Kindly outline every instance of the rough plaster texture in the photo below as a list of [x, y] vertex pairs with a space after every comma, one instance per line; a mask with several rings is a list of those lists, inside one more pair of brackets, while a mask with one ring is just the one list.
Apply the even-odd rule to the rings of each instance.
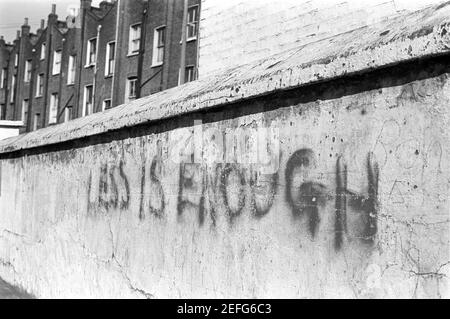
[[[321, 41], [195, 82], [98, 114], [0, 142], [0, 277], [24, 288], [38, 297], [449, 297], [448, 277], [450, 273], [449, 242], [449, 118], [448, 5], [429, 9], [384, 24]], [[199, 164], [186, 163], [191, 157], [190, 143], [200, 131], [206, 161]], [[239, 154], [253, 154], [252, 141], [259, 140], [264, 159], [268, 157], [267, 165], [249, 164]], [[215, 150], [222, 149], [220, 141], [225, 141], [226, 161], [213, 162]], [[174, 161], [180, 153], [187, 156], [181, 164]], [[274, 133], [258, 135], [258, 129]]]
[[[223, 108], [203, 114], [117, 132], [78, 142], [76, 146], [34, 151], [1, 159], [0, 234], [0, 276], [28, 290], [38, 297], [422, 297], [448, 297], [449, 253], [449, 116], [450, 90], [449, 65], [441, 60], [426, 65], [414, 64], [384, 72], [254, 100], [246, 101], [232, 109]], [[254, 130], [262, 128], [275, 132], [271, 137], [263, 135], [262, 144], [270, 160], [266, 165], [250, 165], [239, 159], [237, 149], [251, 154], [251, 142], [232, 140], [239, 130], [248, 129], [236, 135], [257, 138]], [[201, 127], [206, 162], [200, 164], [176, 163], [173, 154], [191, 155], [190, 141]], [[227, 164], [211, 163], [213, 148], [221, 139], [235, 141], [226, 145]], [[191, 125], [196, 117], [204, 122], [200, 127]]]
[[445, 1], [440, 0], [423, 0], [419, 1], [409, 0], [321, 0], [230, 0], [226, 1], [216, 0], [202, 0], [202, 7], [199, 75], [203, 77], [215, 71], [258, 60], [265, 57], [358, 28], [368, 26], [398, 15], [416, 10], [428, 5]]

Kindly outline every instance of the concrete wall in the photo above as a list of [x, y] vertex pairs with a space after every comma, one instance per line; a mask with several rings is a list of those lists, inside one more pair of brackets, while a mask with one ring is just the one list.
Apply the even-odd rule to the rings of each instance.
[[[27, 289], [38, 297], [417, 297], [448, 297], [449, 253], [449, 121], [450, 85], [448, 60], [435, 58], [431, 61], [415, 62], [364, 75], [250, 99], [228, 106], [221, 106], [207, 113], [197, 113], [62, 144], [3, 154], [0, 164], [0, 277]], [[190, 144], [201, 136], [205, 157], [198, 157], [197, 149]], [[189, 163], [192, 154], [203, 162]], [[254, 152], [261, 156], [245, 158]]]
[[382, 21], [406, 11], [411, 11], [419, 9], [427, 5], [443, 2], [443, 0], [424, 0], [418, 1], [394, 0], [256, 0], [202, 0], [202, 7], [199, 56], [199, 76], [204, 77], [218, 70], [232, 67], [257, 60], [271, 55], [338, 34]]

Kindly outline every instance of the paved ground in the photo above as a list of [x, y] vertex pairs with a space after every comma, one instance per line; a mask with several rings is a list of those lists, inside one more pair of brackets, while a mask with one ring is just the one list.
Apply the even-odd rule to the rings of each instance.
[[32, 296], [26, 293], [22, 290], [7, 283], [3, 280], [0, 277], [0, 299], [28, 299], [33, 298]]

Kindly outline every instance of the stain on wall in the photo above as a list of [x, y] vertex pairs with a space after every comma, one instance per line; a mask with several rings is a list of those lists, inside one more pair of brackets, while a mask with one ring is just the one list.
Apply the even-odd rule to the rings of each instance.
[[[448, 122], [449, 84], [447, 72], [431, 73], [427, 77], [398, 79], [387, 74], [376, 79], [364, 78], [346, 87], [328, 86], [334, 93], [317, 91], [310, 99], [299, 89], [290, 97], [265, 99], [274, 105], [263, 107], [255, 100], [200, 116], [201, 125], [186, 117], [185, 125], [174, 127], [163, 123], [135, 129], [141, 134], [113, 133], [113, 138], [80, 143], [76, 148], [37, 152], [1, 158], [0, 233], [0, 276], [26, 288], [39, 297], [249, 297], [443, 297], [448, 293], [449, 237], [449, 149]], [[261, 162], [246, 161], [244, 154], [253, 154], [258, 128], [276, 133], [276, 143], [259, 143], [271, 159]], [[200, 153], [194, 137], [200, 128]], [[382, 83], [381, 87], [369, 88], [363, 83]], [[362, 88], [357, 92], [352, 91], [351, 85]], [[418, 73], [411, 68], [411, 77]]]

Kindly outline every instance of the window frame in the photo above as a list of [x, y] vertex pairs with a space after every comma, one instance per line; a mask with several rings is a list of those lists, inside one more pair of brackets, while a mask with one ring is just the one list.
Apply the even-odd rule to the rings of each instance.
[[72, 118], [72, 106], [67, 106], [64, 110], [64, 123], [65, 123], [71, 120]]
[[[75, 84], [76, 76], [76, 60], [77, 56], [74, 54], [70, 55], [69, 56], [68, 66], [67, 79], [67, 85], [73, 85]], [[71, 67], [72, 65], [73, 69]]]
[[25, 61], [24, 79], [25, 84], [26, 83], [29, 83], [31, 81], [32, 73], [32, 60], [30, 59]]
[[[187, 15], [186, 28], [186, 41], [193, 41], [198, 39], [199, 23], [199, 13], [200, 15], [199, 5], [193, 5], [188, 7]], [[197, 19], [191, 22], [190, 23], [189, 16], [189, 10], [191, 10], [192, 9], [196, 9], [196, 12], [195, 17]], [[195, 35], [190, 37], [189, 36], [189, 27], [191, 26], [194, 25], [195, 27]]]
[[46, 42], [43, 42], [41, 45], [40, 55], [40, 59], [41, 61], [45, 60], [46, 56]]
[[15, 88], [17, 80], [17, 78], [16, 80], [17, 75], [13, 75], [11, 80], [10, 101], [11, 104], [15, 102]]
[[[87, 68], [95, 66], [97, 61], [96, 62], [97, 58], [98, 42], [97, 37], [94, 37], [87, 40], [86, 57], [86, 63], [85, 68]], [[93, 55], [94, 59], [94, 61], [91, 61], [92, 56], [91, 52], [92, 46], [93, 41], [95, 41], [95, 50]]]
[[38, 98], [43, 96], [44, 82], [44, 73], [39, 73], [41, 74], [37, 74], [36, 85], [36, 97]]
[[56, 124], [57, 124], [58, 111], [59, 97], [58, 93], [52, 93], [50, 97], [49, 110], [49, 116], [48, 123], [49, 125]]
[[[136, 99], [136, 91], [137, 77], [133, 76], [127, 78], [126, 86], [126, 90], [125, 101], [127, 103]], [[134, 83], [134, 95], [130, 95], [130, 91], [132, 87], [131, 83]]]
[[[27, 123], [27, 117], [29, 109], [29, 99], [24, 99], [22, 102], [21, 119], [24, 125], [28, 124]], [[26, 104], [26, 108], [25, 107]], [[26, 113], [25, 111], [26, 110]]]
[[[107, 43], [106, 47], [105, 66], [105, 77], [109, 77], [114, 75], [115, 70], [115, 66], [116, 56], [115, 57], [116, 51], [116, 41], [111, 41]], [[113, 50], [111, 50], [111, 45], [114, 45]], [[111, 52], [113, 55], [113, 59], [111, 59]], [[111, 70], [111, 66], [112, 66], [112, 72]], [[111, 64], [113, 61], [112, 65]]]
[[[153, 41], [152, 58], [152, 67], [162, 66], [164, 62], [166, 41], [166, 25], [162, 25], [160, 26], [155, 28], [154, 31]], [[164, 29], [164, 33], [162, 45], [160, 45], [160, 40], [159, 31]], [[159, 50], [162, 49], [162, 60], [158, 62], [159, 54]]]
[[[108, 99], [104, 99], [102, 103], [102, 111], [104, 111], [111, 108], [112, 102], [112, 101], [109, 97]], [[107, 100], [109, 102], [109, 106], [110, 107], [106, 108], [106, 104]]]
[[2, 68], [0, 76], [0, 89], [5, 89], [7, 85], [7, 68]]
[[35, 113], [34, 115], [33, 130], [34, 131], [38, 130], [38, 125], [39, 127], [38, 123], [40, 119], [40, 115], [42, 114], [38, 113]]
[[[84, 95], [83, 102], [82, 117], [84, 117], [93, 114], [94, 110], [93, 109], [93, 93], [94, 95], [93, 88], [93, 84], [89, 84], [89, 85], [84, 86]], [[87, 106], [87, 98], [88, 88], [90, 88], [91, 92], [91, 102], [90, 100], [91, 109], [89, 114], [87, 114], [88, 109]]]
[[[52, 74], [53, 76], [58, 75], [61, 73], [62, 57], [62, 51], [60, 48], [59, 50], [55, 50], [53, 53], [52, 70]], [[59, 63], [58, 61], [55, 57], [59, 56]]]
[[[142, 35], [142, 23], [136, 23], [132, 25], [130, 25], [129, 33], [128, 50], [128, 56], [132, 56], [137, 55], [140, 53], [140, 47]], [[133, 28], [136, 28], [134, 27], [139, 27], [139, 37], [134, 39], [132, 38], [133, 32]], [[137, 40], [138, 46], [136, 50], [132, 50], [133, 42], [134, 44]]]

